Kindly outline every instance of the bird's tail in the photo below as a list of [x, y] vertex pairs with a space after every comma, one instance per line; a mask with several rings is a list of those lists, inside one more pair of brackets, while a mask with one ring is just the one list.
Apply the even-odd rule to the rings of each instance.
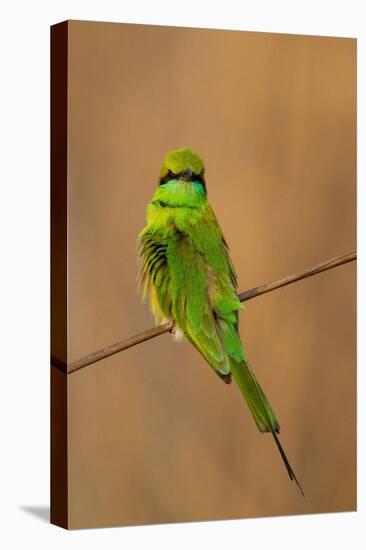
[[305, 496], [301, 486], [297, 479], [295, 474], [289, 462], [277, 435], [279, 434], [280, 428], [277, 418], [270, 404], [249, 365], [246, 361], [239, 363], [231, 359], [230, 364], [232, 373], [248, 405], [257, 426], [261, 432], [271, 432], [277, 447], [284, 463], [290, 479], [295, 481], [303, 496]]

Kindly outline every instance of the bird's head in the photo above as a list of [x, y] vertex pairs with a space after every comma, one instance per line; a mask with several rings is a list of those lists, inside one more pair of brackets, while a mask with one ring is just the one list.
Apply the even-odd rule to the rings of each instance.
[[167, 153], [164, 159], [160, 174], [159, 184], [162, 185], [172, 180], [177, 180], [185, 182], [201, 182], [205, 188], [204, 175], [204, 165], [200, 156], [192, 150], [188, 148], [181, 148]]

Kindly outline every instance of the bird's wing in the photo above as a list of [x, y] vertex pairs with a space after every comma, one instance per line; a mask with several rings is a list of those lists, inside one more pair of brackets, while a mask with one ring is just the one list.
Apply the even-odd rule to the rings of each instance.
[[[213, 212], [208, 218], [207, 226], [200, 229], [206, 233], [206, 253], [199, 243], [198, 248], [209, 261], [209, 267], [205, 269], [209, 272], [205, 313], [204, 322], [192, 333], [191, 325], [189, 328], [192, 340], [201, 353], [206, 352], [214, 341], [216, 346], [220, 344], [224, 357], [224, 364], [228, 363], [229, 367], [245, 398], [259, 430], [275, 432], [279, 430], [279, 425], [275, 414], [269, 402], [250, 367], [245, 356], [238, 329], [238, 310], [242, 307], [236, 294], [236, 277], [234, 268], [229, 256], [228, 247]], [[213, 234], [215, 243], [222, 239], [215, 253], [207, 253], [207, 240], [209, 241]], [[213, 264], [215, 276], [209, 274]], [[209, 333], [205, 326], [209, 327]]]
[[179, 227], [167, 245], [167, 258], [170, 280], [170, 292], [172, 299], [172, 315], [179, 327], [214, 369], [223, 376], [228, 375], [230, 371], [230, 352], [240, 361], [243, 357], [240, 339], [231, 342], [232, 346], [228, 352], [219, 330], [218, 319], [223, 318], [233, 325], [237, 323], [237, 311], [242, 307], [235, 292], [236, 274], [228, 253], [228, 248], [213, 212], [208, 206], [205, 214], [198, 223], [189, 224]]
[[142, 291], [143, 299], [149, 294], [151, 309], [157, 323], [170, 316], [171, 307], [171, 303], [169, 291], [169, 273], [167, 261], [167, 243], [163, 236], [156, 233], [150, 226], [146, 226], [139, 236], [139, 251], [140, 263], [138, 279], [139, 285]]

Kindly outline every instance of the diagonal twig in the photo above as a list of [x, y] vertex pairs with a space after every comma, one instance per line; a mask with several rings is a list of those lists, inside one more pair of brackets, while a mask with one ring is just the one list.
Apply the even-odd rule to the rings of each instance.
[[[163, 334], [172, 330], [174, 323], [171, 321], [149, 329], [139, 334], [105, 347], [82, 358], [73, 362], [65, 369], [68, 374], [72, 373], [131, 347]], [[345, 264], [352, 261], [356, 260], [356, 252], [354, 251], [343, 256], [337, 257], [320, 263], [297, 274], [289, 275], [269, 283], [241, 292], [238, 296], [241, 302], [247, 301], [261, 295], [304, 279]]]

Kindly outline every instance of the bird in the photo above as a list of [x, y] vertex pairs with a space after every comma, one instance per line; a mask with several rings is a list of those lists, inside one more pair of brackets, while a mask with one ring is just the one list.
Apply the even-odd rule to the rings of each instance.
[[229, 248], [214, 212], [207, 198], [204, 163], [200, 155], [187, 146], [169, 152], [165, 155], [156, 188], [146, 210], [146, 225], [138, 235], [138, 253], [140, 261], [138, 281], [143, 300], [148, 296], [151, 310], [157, 324], [172, 321], [174, 327], [172, 331], [176, 340], [187, 340], [196, 348], [219, 378], [228, 385], [234, 378], [247, 404], [258, 430], [272, 435], [290, 479], [295, 481], [303, 496], [304, 492], [291, 466], [279, 439], [280, 426], [277, 417], [250, 366], [239, 335], [239, 312], [243, 307], [237, 295], [237, 275], [229, 253]]

